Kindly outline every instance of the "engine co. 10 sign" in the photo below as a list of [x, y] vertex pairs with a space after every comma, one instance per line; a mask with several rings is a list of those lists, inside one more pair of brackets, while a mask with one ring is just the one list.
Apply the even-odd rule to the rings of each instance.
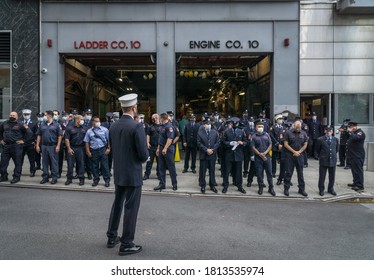
[[120, 50], [129, 49], [140, 49], [142, 44], [138, 41], [129, 41], [127, 42], [122, 40], [118, 41], [114, 40], [112, 41], [74, 41], [74, 49], [85, 49], [89, 50], [94, 49], [122, 49]]
[[192, 49], [220, 49], [222, 45], [226, 48], [229, 49], [241, 49], [246, 48], [255, 49], [259, 47], [259, 41], [255, 40], [250, 40], [244, 43], [238, 40], [229, 40], [225, 42], [222, 44], [220, 40], [210, 41], [203, 40], [201, 41], [189, 41], [189, 48]]

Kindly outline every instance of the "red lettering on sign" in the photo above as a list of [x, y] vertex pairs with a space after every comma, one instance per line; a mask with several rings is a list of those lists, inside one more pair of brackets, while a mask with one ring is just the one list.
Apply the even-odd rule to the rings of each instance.
[[[112, 42], [104, 41], [74, 41], [74, 49], [108, 49], [109, 45], [111, 49], [127, 49], [129, 48], [126, 42], [127, 41], [110, 41]], [[139, 41], [130, 41], [130, 45], [129, 45], [131, 49], [136, 49], [140, 48], [141, 44]]]

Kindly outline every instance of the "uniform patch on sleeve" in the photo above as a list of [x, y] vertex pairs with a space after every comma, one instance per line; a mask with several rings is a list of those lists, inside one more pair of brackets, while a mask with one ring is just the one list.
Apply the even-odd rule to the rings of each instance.
[[169, 132], [173, 132], [173, 128], [171, 126], [169, 129]]
[[361, 136], [363, 133], [362, 132], [358, 132], [357, 135]]

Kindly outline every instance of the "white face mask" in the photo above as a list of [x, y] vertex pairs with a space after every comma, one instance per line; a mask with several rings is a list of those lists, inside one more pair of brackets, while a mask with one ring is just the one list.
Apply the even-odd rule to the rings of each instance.
[[313, 120], [317, 120], [317, 116], [313, 116], [312, 118]]
[[278, 119], [277, 122], [278, 124], [282, 124], [283, 122], [283, 120], [282, 119]]
[[80, 120], [79, 122], [79, 126], [80, 124], [81, 126], [84, 124], [84, 120]]
[[95, 127], [98, 128], [102, 125], [100, 124], [102, 123], [98, 122], [96, 124], [95, 122]]
[[262, 127], [258, 127], [257, 130], [259, 133], [263, 133], [264, 128]]
[[56, 121], [60, 118], [56, 115], [54, 115], [53, 118], [54, 121]]
[[87, 115], [85, 118], [86, 121], [91, 121], [92, 117], [91, 115]]
[[209, 124], [207, 125], [206, 126], [206, 130], [208, 130], [208, 132], [211, 128], [211, 125]]

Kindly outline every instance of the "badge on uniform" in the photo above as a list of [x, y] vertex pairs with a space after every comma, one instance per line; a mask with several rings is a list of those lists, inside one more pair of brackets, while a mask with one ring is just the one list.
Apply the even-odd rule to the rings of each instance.
[[361, 136], [362, 134], [362, 132], [358, 132], [357, 135]]
[[169, 129], [169, 132], [173, 132], [173, 128], [171, 126]]

